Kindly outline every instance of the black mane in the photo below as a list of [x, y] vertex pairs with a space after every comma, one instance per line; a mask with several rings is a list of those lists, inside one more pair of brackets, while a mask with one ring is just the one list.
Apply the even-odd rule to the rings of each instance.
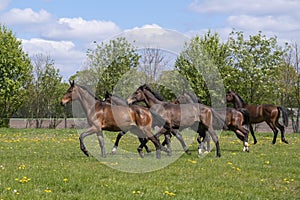
[[142, 89], [145, 89], [152, 93], [155, 97], [156, 98], [161, 101], [165, 101], [164, 100], [159, 93], [156, 92], [149, 87], [149, 85], [145, 84], [142, 86], [141, 85]]

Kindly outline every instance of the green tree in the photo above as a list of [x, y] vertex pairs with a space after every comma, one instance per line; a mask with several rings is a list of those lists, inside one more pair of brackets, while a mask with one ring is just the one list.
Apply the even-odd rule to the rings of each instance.
[[8, 126], [9, 119], [13, 116], [22, 104], [26, 90], [30, 82], [31, 78], [31, 73], [32, 67], [29, 59], [27, 55], [23, 50], [21, 41], [16, 38], [13, 33], [4, 26], [0, 26], [0, 126]]
[[95, 93], [97, 97], [103, 97], [106, 91], [112, 92], [117, 84], [121, 84], [117, 82], [119, 82], [124, 74], [137, 67], [138, 65], [139, 56], [136, 52], [136, 49], [123, 37], [111, 40], [107, 43], [102, 42], [102, 43], [97, 45], [96, 49], [92, 50], [90, 48], [87, 52], [87, 69], [77, 73], [76, 79], [81, 83], [85, 85], [97, 85]]
[[191, 39], [189, 43], [186, 43], [184, 48], [177, 59], [175, 65], [175, 69], [177, 69], [181, 75], [185, 77], [193, 89], [195, 93], [201, 100], [204, 104], [211, 105], [212, 98], [219, 100], [224, 97], [224, 88], [220, 70], [225, 69], [226, 63], [226, 58], [228, 54], [227, 48], [225, 44], [221, 43], [218, 34], [208, 31], [203, 37], [197, 36]]
[[277, 81], [280, 75], [279, 68], [283, 61], [283, 57], [284, 49], [277, 44], [277, 37], [272, 37], [268, 38], [260, 32], [256, 35], [252, 36], [250, 34], [249, 39], [245, 39], [243, 32], [238, 32], [232, 31], [228, 40], [228, 45], [230, 52], [230, 56], [228, 59], [229, 66], [231, 66], [233, 70], [232, 71], [228, 70], [228, 77], [226, 81], [233, 84], [227, 85], [227, 89], [234, 90], [243, 96], [246, 102], [255, 104], [270, 103], [278, 104], [279, 94], [279, 82]]
[[27, 93], [29, 97], [27, 102], [22, 106], [21, 111], [25, 116], [22, 117], [27, 117], [29, 121], [35, 122], [35, 128], [39, 128], [43, 125], [43, 120], [46, 118], [50, 119], [50, 123], [49, 128], [54, 128], [62, 121], [58, 118], [64, 117], [64, 109], [59, 103], [68, 86], [67, 84], [62, 83], [62, 77], [59, 72], [59, 70], [55, 68], [55, 64], [51, 57], [41, 54], [37, 54], [32, 57], [33, 71], [33, 79], [30, 87], [28, 88]]

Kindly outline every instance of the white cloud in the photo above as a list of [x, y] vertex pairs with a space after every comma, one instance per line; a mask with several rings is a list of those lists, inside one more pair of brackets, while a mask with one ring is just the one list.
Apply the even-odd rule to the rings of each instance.
[[31, 8], [27, 8], [23, 10], [15, 8], [13, 9], [12, 9], [8, 12], [4, 13], [0, 18], [1, 21], [7, 23], [5, 24], [11, 25], [22, 24], [20, 25], [29, 24], [39, 24], [47, 22], [51, 19], [51, 14], [44, 10], [40, 10], [39, 12], [34, 12]]
[[80, 51], [75, 48], [75, 44], [73, 42], [67, 41], [51, 41], [38, 38], [33, 38], [29, 40], [22, 40], [23, 47], [24, 51], [28, 53], [29, 56], [33, 56], [40, 53], [48, 56], [49, 55], [55, 62], [55, 66], [60, 69], [61, 74], [66, 78], [72, 74], [79, 70], [85, 59], [85, 52]]
[[244, 15], [241, 15], [237, 16], [232, 16], [228, 17], [227, 21], [230, 26], [232, 26], [243, 29], [263, 30], [284, 31], [292, 31], [300, 29], [300, 25], [298, 21], [297, 21], [293, 18], [289, 16], [254, 16]]
[[61, 18], [56, 21], [57, 28], [42, 33], [42, 35], [48, 38], [59, 39], [79, 39], [83, 41], [100, 40], [102, 40], [112, 35], [119, 33], [121, 30], [116, 24], [110, 21], [106, 21], [92, 20], [88, 21], [83, 19], [79, 17], [80, 18]]
[[201, 13], [223, 13], [227, 14], [232, 13], [253, 14], [260, 15], [262, 14], [267, 15], [271, 13], [278, 13], [276, 14], [285, 13], [289, 13], [293, 12], [297, 13], [300, 8], [300, 4], [299, 0], [275, 0], [271, 1], [267, 0], [214, 0], [207, 0], [201, 1], [195, 0], [190, 4], [188, 8], [193, 11]]

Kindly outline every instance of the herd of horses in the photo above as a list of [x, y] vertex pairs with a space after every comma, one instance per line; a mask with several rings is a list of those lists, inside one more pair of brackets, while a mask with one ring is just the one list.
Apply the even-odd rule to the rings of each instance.
[[[75, 100], [79, 101], [86, 115], [89, 128], [84, 132], [80, 134], [79, 140], [81, 149], [86, 156], [90, 155], [84, 144], [84, 138], [92, 134], [96, 133], [99, 143], [102, 157], [106, 157], [106, 152], [104, 146], [104, 136], [103, 131], [119, 132], [112, 150], [113, 155], [117, 150], [120, 138], [129, 131], [138, 137], [140, 144], [137, 150], [140, 156], [144, 158], [143, 147], [148, 152], [151, 152], [147, 144], [149, 140], [154, 144], [156, 152], [156, 158], [161, 158], [161, 150], [170, 155], [172, 154], [171, 145], [171, 137], [174, 136], [178, 139], [184, 151], [188, 154], [191, 154], [180, 132], [184, 129], [189, 128], [197, 133], [197, 140], [199, 144], [198, 153], [200, 156], [205, 150], [210, 151], [210, 138], [212, 138], [216, 148], [216, 156], [221, 157], [219, 138], [215, 131], [217, 129], [232, 130], [243, 143], [243, 151], [249, 152], [248, 139], [248, 133], [250, 132], [254, 140], [254, 144], [257, 142], [252, 125], [257, 123], [266, 122], [272, 130], [274, 134], [272, 143], [275, 144], [279, 128], [281, 135], [281, 139], [283, 143], [288, 143], [284, 136], [285, 128], [288, 124], [288, 116], [286, 110], [278, 106], [268, 104], [258, 105], [249, 105], [237, 94], [232, 91], [227, 92], [226, 97], [226, 101], [233, 104], [233, 108], [229, 107], [225, 109], [220, 110], [212, 108], [203, 104], [193, 93], [185, 92], [172, 102], [164, 101], [162, 97], [147, 84], [142, 85], [126, 100], [107, 92], [104, 100], [101, 100], [84, 87], [74, 83], [74, 81], [70, 81], [70, 86], [62, 99], [60, 104], [64, 105]], [[160, 130], [154, 135], [152, 131], [156, 126]], [[161, 143], [159, 139], [160, 135], [164, 135], [164, 141]], [[279, 119], [282, 114], [283, 125], [280, 124]], [[144, 101], [144, 106], [138, 103]]]

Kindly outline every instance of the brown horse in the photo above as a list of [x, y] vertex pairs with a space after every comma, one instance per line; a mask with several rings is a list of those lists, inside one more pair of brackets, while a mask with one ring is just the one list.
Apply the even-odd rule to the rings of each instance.
[[[166, 122], [167, 126], [173, 129], [180, 130], [187, 128], [191, 128], [204, 138], [205, 138], [207, 131], [213, 139], [216, 147], [216, 156], [219, 157], [221, 156], [220, 152], [220, 148], [217, 134], [215, 132], [212, 125], [212, 113], [211, 109], [204, 105], [198, 103], [188, 104], [175, 104], [170, 102], [166, 102], [161, 98], [159, 94], [155, 92], [146, 84], [144, 84], [137, 89], [128, 99], [127, 102], [130, 104], [143, 101], [147, 106], [147, 107], [152, 109], [162, 117]], [[199, 150], [200, 154], [202, 148], [200, 145]]]
[[[257, 142], [252, 125], [253, 124], [260, 123], [265, 121], [273, 131], [274, 135], [272, 143], [275, 144], [276, 142], [278, 132], [277, 127], [281, 132], [281, 141], [288, 144], [288, 142], [285, 138], [284, 133], [285, 129], [285, 125], [287, 128], [288, 124], [288, 116], [286, 111], [281, 107], [273, 105], [268, 104], [256, 105], [250, 105], [245, 102], [239, 95], [231, 91], [229, 91], [226, 95], [227, 102], [229, 102], [233, 103], [234, 107], [234, 108], [238, 109], [239, 108], [245, 108], [249, 112], [250, 122], [250, 126], [249, 124], [250, 131], [254, 139], [254, 144], [257, 143]], [[280, 124], [279, 122], [280, 114], [281, 113], [282, 113], [284, 126]]]
[[[125, 131], [130, 131], [140, 137], [146, 137], [152, 141], [156, 149], [156, 157], [160, 159], [161, 151], [161, 145], [158, 139], [151, 133], [152, 117], [150, 112], [148, 109], [141, 106], [120, 106], [116, 105], [112, 107], [112, 105], [101, 101], [85, 88], [76, 84], [72, 81], [69, 88], [66, 93], [61, 100], [61, 104], [64, 105], [77, 99], [81, 104], [86, 114], [88, 123], [91, 127], [89, 129], [81, 134], [79, 138], [80, 142], [80, 147], [85, 155], [89, 156], [89, 153], [86, 148], [83, 141], [85, 137], [95, 133], [97, 134], [98, 139], [101, 150], [102, 157], [106, 157], [106, 154], [104, 146], [103, 130], [115, 132], [124, 130]], [[142, 152], [139, 151], [140, 156], [143, 156]]]
[[[244, 146], [243, 151], [249, 152], [248, 139], [248, 132], [249, 132], [245, 127], [244, 129], [244, 125], [249, 126], [249, 114], [247, 110], [242, 108], [240, 109], [229, 108], [227, 107], [226, 109], [222, 109], [222, 110], [212, 108], [212, 112], [216, 112], [222, 116], [226, 115], [225, 116], [225, 119], [223, 129], [233, 131], [239, 139], [243, 142]], [[174, 102], [175, 103], [201, 103], [200, 99], [194, 94], [189, 92], [185, 92], [177, 98]], [[207, 145], [209, 145], [209, 137], [206, 138]], [[196, 138], [200, 144], [202, 142], [200, 138]]]

